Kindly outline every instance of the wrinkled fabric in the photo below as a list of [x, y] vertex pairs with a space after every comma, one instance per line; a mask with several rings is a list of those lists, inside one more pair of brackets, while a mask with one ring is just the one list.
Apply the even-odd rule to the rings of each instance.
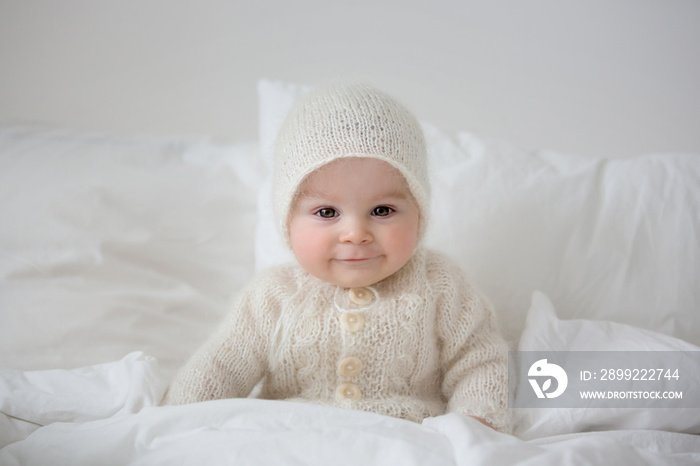
[[[249, 399], [226, 399], [179, 406], [154, 406], [160, 387], [153, 359], [134, 353], [120, 361], [73, 371], [40, 371], [23, 377], [5, 372], [0, 374], [3, 414], [10, 410], [16, 416], [47, 422], [31, 434], [0, 449], [0, 465], [112, 465], [227, 464], [250, 465], [285, 464], [385, 465], [389, 464], [447, 466], [458, 465], [522, 465], [601, 464], [674, 465], [696, 464], [700, 459], [700, 436], [654, 431], [624, 431], [574, 434], [526, 441], [495, 431], [468, 417], [454, 414], [430, 418], [419, 424], [376, 414], [303, 403]], [[31, 395], [19, 396], [20, 388], [28, 393], [53, 394], [59, 401], [53, 410], [47, 398], [35, 405]], [[76, 376], [86, 380], [86, 384], [75, 384]], [[100, 392], [106, 388], [115, 396], [108, 396]], [[14, 387], [9, 395], [6, 387]]]

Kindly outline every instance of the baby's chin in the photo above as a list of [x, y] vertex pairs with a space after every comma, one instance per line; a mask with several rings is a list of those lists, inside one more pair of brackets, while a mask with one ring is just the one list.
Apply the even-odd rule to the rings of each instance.
[[324, 275], [316, 274], [309, 272], [317, 278], [333, 285], [343, 288], [358, 288], [371, 286], [381, 281], [387, 277], [381, 277], [377, 279], [376, 277], [355, 277], [351, 278], [345, 277], [331, 277]]
[[379, 271], [355, 270], [350, 273], [336, 274], [321, 276], [313, 274], [318, 278], [331, 284], [344, 288], [358, 288], [372, 286], [395, 274], [397, 272], [393, 270], [380, 272]]

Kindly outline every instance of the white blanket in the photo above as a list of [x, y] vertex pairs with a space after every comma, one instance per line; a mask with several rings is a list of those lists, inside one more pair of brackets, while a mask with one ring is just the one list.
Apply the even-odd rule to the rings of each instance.
[[181, 406], [157, 407], [163, 388], [157, 373], [157, 361], [140, 353], [132, 353], [120, 361], [72, 370], [32, 371], [0, 371], [0, 446], [0, 465], [99, 465], [218, 464], [255, 465], [267, 464], [402, 465], [500, 465], [523, 464], [541, 465], [582, 464], [688, 465], [700, 463], [700, 436], [657, 431], [618, 431], [571, 434], [526, 441], [494, 431], [470, 418], [452, 414], [428, 419], [419, 424], [374, 414], [299, 403], [250, 399], [220, 400]]

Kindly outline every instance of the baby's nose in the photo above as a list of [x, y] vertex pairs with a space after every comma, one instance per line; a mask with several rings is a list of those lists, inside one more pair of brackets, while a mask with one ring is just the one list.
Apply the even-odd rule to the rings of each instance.
[[345, 223], [340, 236], [340, 241], [356, 244], [365, 244], [373, 241], [373, 236], [365, 221], [359, 220], [348, 219]]

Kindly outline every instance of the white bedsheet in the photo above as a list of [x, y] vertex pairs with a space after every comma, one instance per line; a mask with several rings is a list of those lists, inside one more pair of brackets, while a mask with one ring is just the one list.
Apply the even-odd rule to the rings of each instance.
[[403, 465], [535, 465], [590, 464], [679, 465], [700, 463], [700, 436], [656, 431], [623, 431], [580, 433], [526, 441], [494, 431], [472, 419], [452, 414], [428, 419], [421, 425], [380, 415], [301, 403], [247, 399], [220, 400], [181, 406], [157, 407], [162, 390], [155, 359], [140, 353], [132, 353], [120, 361], [72, 370], [32, 371], [0, 371], [0, 443], [0, 465], [96, 465], [221, 464], [254, 465], [266, 464]]

